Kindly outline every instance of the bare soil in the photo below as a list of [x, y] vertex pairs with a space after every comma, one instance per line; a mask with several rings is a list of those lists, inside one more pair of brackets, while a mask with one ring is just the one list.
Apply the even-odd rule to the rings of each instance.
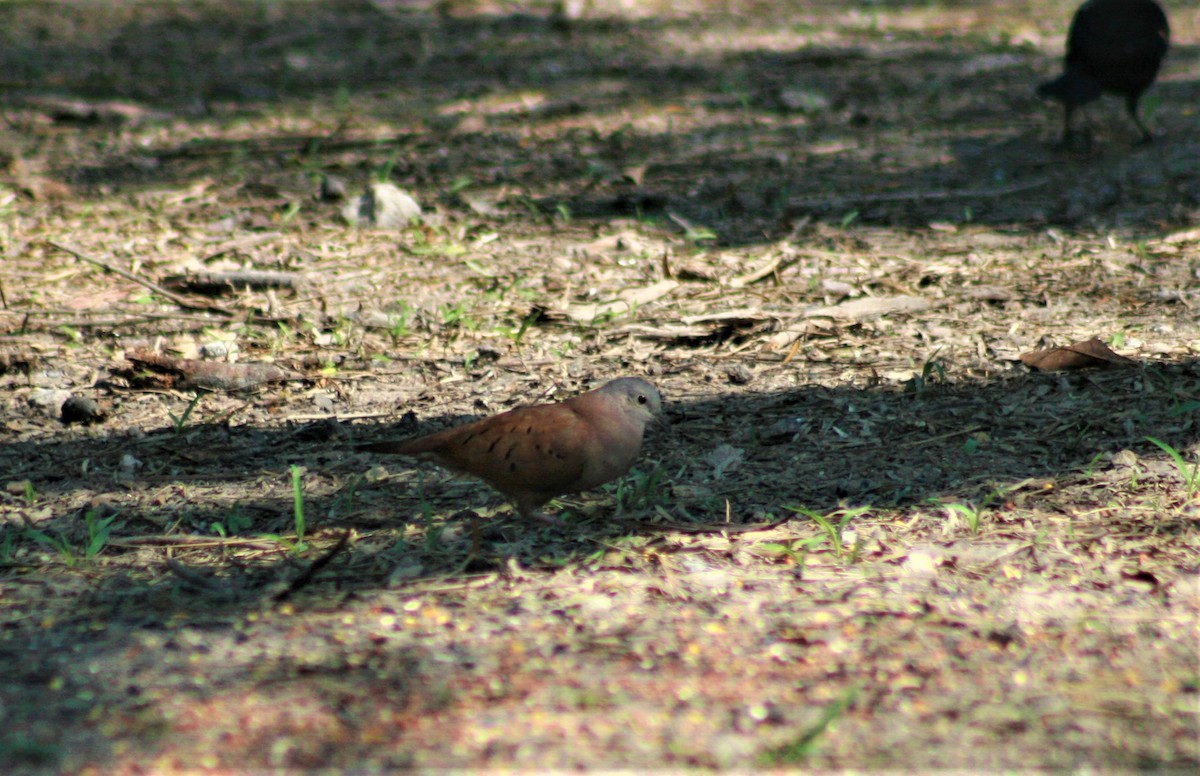
[[[6, 771], [135, 773], [209, 769], [1018, 769], [1181, 770], [1200, 768], [1200, 131], [1200, 10], [1168, 1], [1174, 47], [1143, 107], [1158, 140], [1144, 148], [1115, 98], [1090, 107], [1091, 150], [1056, 149], [1061, 117], [1032, 87], [1057, 72], [1073, 2], [747, 3], [205, 2], [5, 3], [0, 19], [0, 766]], [[552, 503], [558, 525], [524, 522], [484, 486], [426, 464], [356, 453], [356, 443], [397, 438], [532, 402], [559, 400], [623, 374], [650, 378], [667, 398], [670, 429], [652, 431], [636, 469], [612, 485]], [[355, 197], [374, 181], [390, 180], [424, 204], [423, 223], [393, 230], [346, 225], [329, 180]], [[127, 356], [256, 365], [278, 379], [202, 392]], [[1063, 372], [1030, 370], [1019, 356], [1097, 337], [1128, 361]], [[246, 270], [287, 273], [291, 286], [199, 289], [175, 279]], [[93, 423], [63, 422], [66, 396], [95, 401]]]

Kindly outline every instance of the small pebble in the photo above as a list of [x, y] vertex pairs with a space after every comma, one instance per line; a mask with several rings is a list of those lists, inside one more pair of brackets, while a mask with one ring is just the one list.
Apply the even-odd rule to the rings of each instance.
[[346, 196], [347, 190], [346, 183], [342, 178], [331, 175], [326, 175], [322, 177], [318, 196], [321, 201], [338, 201], [343, 200]]
[[81, 423], [87, 425], [103, 422], [107, 418], [107, 414], [96, 401], [85, 397], [71, 396], [61, 406], [61, 421], [65, 424]]
[[204, 358], [213, 359], [225, 358], [234, 353], [237, 353], [239, 349], [237, 344], [232, 342], [218, 341], [213, 341], [200, 346], [200, 353]]
[[726, 375], [730, 383], [737, 385], [744, 385], [750, 383], [754, 377], [753, 372], [747, 365], [740, 363], [727, 366]]
[[408, 193], [391, 183], [375, 183], [361, 196], [351, 201], [342, 208], [342, 215], [352, 225], [369, 226], [385, 229], [404, 229], [416, 221], [422, 220], [422, 209], [418, 202]]

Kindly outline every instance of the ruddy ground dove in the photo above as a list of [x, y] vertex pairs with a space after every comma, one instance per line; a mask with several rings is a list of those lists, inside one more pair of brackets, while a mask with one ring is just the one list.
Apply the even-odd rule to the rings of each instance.
[[610, 381], [601, 387], [556, 404], [544, 404], [519, 408], [409, 441], [368, 444], [357, 448], [363, 451], [405, 455], [427, 455], [452, 470], [478, 477], [511, 500], [522, 517], [543, 517], [538, 510], [555, 496], [591, 489], [626, 474], [640, 453], [646, 424], [661, 417], [661, 397], [655, 386], [640, 378], [627, 377]]

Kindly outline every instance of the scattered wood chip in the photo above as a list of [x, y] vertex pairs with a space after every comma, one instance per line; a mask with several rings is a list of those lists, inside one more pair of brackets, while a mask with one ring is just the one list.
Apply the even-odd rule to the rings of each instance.
[[1114, 352], [1097, 337], [1070, 345], [1022, 354], [1019, 358], [1021, 362], [1034, 369], [1047, 372], [1087, 369], [1109, 369], [1132, 365], [1136, 362]]
[[642, 186], [648, 166], [644, 164], [627, 168], [622, 171], [623, 176], [638, 186]]
[[478, 215], [489, 217], [500, 217], [504, 215], [505, 211], [500, 202], [494, 195], [488, 194], [473, 194], [463, 193], [459, 195], [470, 209]]
[[837, 319], [858, 321], [898, 313], [916, 313], [929, 309], [931, 302], [924, 297], [908, 296], [897, 296], [893, 297], [869, 297], [847, 301], [831, 306], [827, 306], [805, 311], [805, 317], [828, 317]]
[[[198, 258], [201, 263], [208, 262], [225, 255], [242, 251], [247, 251], [253, 248], [273, 241], [281, 237], [281, 233], [276, 231], [268, 231], [249, 234], [241, 234], [231, 239], [223, 240]], [[202, 185], [208, 181], [201, 181]]]
[[702, 340], [711, 337], [717, 331], [715, 327], [698, 325], [694, 326], [663, 325], [655, 326], [637, 324], [630, 324], [622, 327], [622, 330], [646, 339], [680, 342], [685, 342], [691, 340]]
[[136, 124], [152, 120], [164, 120], [170, 118], [170, 114], [164, 112], [149, 110], [133, 103], [110, 100], [95, 101], [47, 95], [37, 95], [24, 98], [25, 104], [46, 114], [52, 121], [107, 124]]
[[858, 288], [851, 284], [830, 278], [822, 278], [821, 283], [821, 288], [828, 296], [849, 297], [859, 297], [863, 294]]
[[1186, 230], [1175, 232], [1166, 236], [1163, 240], [1164, 243], [1171, 244], [1194, 242], [1200, 242], [1200, 228], [1192, 228]]
[[762, 531], [769, 531], [788, 522], [792, 517], [788, 517], [768, 523], [749, 524], [745, 523], [678, 523], [670, 522], [641, 524], [648, 528], [690, 534], [721, 533], [738, 534]]
[[621, 315], [631, 311], [636, 307], [659, 299], [669, 294], [680, 285], [676, 280], [663, 280], [649, 286], [624, 290], [618, 293], [618, 299], [613, 301], [593, 304], [570, 305], [564, 312], [567, 318], [573, 321], [590, 324], [600, 317]]
[[669, 268], [669, 276], [680, 280], [717, 281], [720, 277], [713, 267], [698, 261], [691, 261]]
[[213, 305], [197, 305], [167, 289], [149, 280], [115, 265], [87, 255], [72, 246], [53, 241], [47, 240], [45, 244], [70, 254], [81, 260], [94, 265], [139, 284], [163, 296], [184, 309], [201, 310], [216, 313], [225, 316], [233, 316], [232, 312]]
[[212, 296], [216, 296], [244, 289], [259, 290], [271, 288], [298, 289], [305, 283], [303, 277], [295, 273], [287, 272], [246, 270], [229, 272], [203, 272], [189, 275], [173, 276], [164, 279], [163, 284], [167, 288]]
[[243, 391], [269, 383], [297, 379], [300, 375], [270, 364], [260, 363], [229, 363], [188, 359], [179, 359], [146, 351], [127, 351], [124, 357], [138, 367], [149, 370], [160, 377], [161, 385], [182, 390], [197, 389], [228, 392]]
[[783, 266], [785, 256], [777, 254], [766, 261], [758, 267], [748, 273], [730, 279], [729, 284], [731, 288], [740, 288], [754, 283], [765, 278], [775, 275]]
[[650, 253], [652, 247], [645, 237], [633, 231], [624, 231], [603, 236], [580, 248], [588, 255], [595, 255], [602, 256], [617, 253]]
[[820, 319], [811, 319], [802, 321], [789, 323], [768, 338], [763, 346], [764, 352], [769, 352], [792, 346], [805, 337], [816, 336], [825, 334], [838, 326], [829, 321]]
[[981, 285], [979, 286], [969, 286], [962, 289], [961, 294], [963, 298], [985, 301], [1007, 301], [1015, 298], [1016, 296], [1012, 290], [999, 286]]
[[42, 364], [42, 358], [34, 353], [8, 349], [0, 350], [0, 374], [13, 373], [28, 373]]
[[744, 336], [775, 326], [774, 317], [752, 308], [693, 316], [681, 316], [680, 321], [683, 325], [673, 324], [654, 326], [633, 323], [623, 326], [622, 330], [630, 332], [644, 338], [680, 342], [715, 339], [724, 340], [734, 336]]
[[12, 177], [18, 189], [31, 198], [40, 201], [54, 201], [63, 200], [69, 197], [74, 193], [70, 186], [66, 183], [47, 176], [36, 171], [22, 157], [16, 157], [8, 164], [8, 172]]
[[741, 308], [738, 309], [680, 317], [680, 321], [686, 325], [692, 325], [700, 323], [739, 323], [753, 324], [772, 319], [761, 310], [756, 308]]

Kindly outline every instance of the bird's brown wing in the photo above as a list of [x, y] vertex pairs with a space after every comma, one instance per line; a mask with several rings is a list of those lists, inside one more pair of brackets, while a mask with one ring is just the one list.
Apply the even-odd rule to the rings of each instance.
[[534, 406], [515, 410], [439, 434], [440, 439], [419, 445], [420, 451], [432, 453], [447, 466], [479, 477], [503, 492], [513, 494], [518, 491], [556, 495], [577, 490], [588, 456], [595, 456], [596, 436], [583, 418], [566, 404]]

